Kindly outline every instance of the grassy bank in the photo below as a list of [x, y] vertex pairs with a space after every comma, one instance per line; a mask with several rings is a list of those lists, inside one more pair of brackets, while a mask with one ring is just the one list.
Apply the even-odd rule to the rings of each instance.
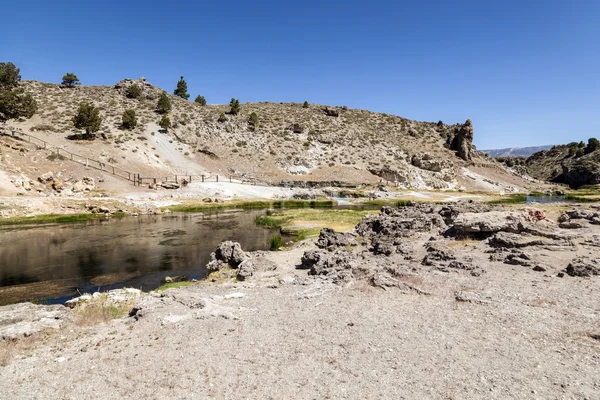
[[312, 209], [298, 209], [296, 210], [268, 211], [266, 215], [257, 217], [255, 222], [259, 225], [271, 228], [279, 228], [283, 234], [299, 235], [302, 238], [318, 235], [321, 229], [327, 227], [335, 229], [337, 231], [346, 231], [350, 230], [366, 215], [377, 213], [376, 211], [362, 210], [334, 210]]
[[222, 209], [253, 209], [284, 208], [332, 208], [338, 204], [332, 200], [232, 200], [215, 203], [187, 203], [166, 207], [170, 210], [176, 212], [199, 212], [207, 210]]
[[[94, 220], [103, 220], [108, 218], [105, 214], [46, 214], [48, 215], [43, 215], [24, 217], [15, 217], [3, 219], [0, 219], [0, 225], [13, 225], [36, 224], [68, 223], [83, 222]], [[111, 216], [120, 217], [127, 215], [123, 213], [118, 213]]]
[[490, 204], [522, 204], [526, 203], [527, 199], [527, 196], [522, 194], [513, 194], [515, 195], [510, 195], [504, 196], [501, 198], [491, 200], [486, 203]]

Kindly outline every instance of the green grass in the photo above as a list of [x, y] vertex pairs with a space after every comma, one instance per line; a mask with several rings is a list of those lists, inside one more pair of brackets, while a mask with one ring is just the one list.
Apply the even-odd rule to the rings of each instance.
[[181, 282], [174, 282], [166, 283], [160, 286], [155, 290], [157, 291], [161, 291], [172, 288], [177, 288], [190, 286], [194, 284], [196, 282], [187, 281], [183, 281]]
[[327, 227], [340, 231], [347, 231], [352, 229], [364, 216], [375, 213], [376, 211], [352, 209], [288, 209], [274, 212], [268, 210], [266, 215], [256, 217], [255, 221], [258, 225], [270, 228], [280, 229], [281, 233], [293, 235], [296, 240], [302, 240], [309, 237], [318, 235], [321, 229]]
[[[50, 214], [46, 215], [42, 215], [26, 217], [19, 217], [0, 219], [0, 225], [11, 225], [34, 224], [68, 223], [82, 222], [99, 219], [106, 219], [105, 214], [68, 214], [64, 215], [58, 214]], [[123, 215], [115, 215], [119, 217]]]
[[404, 207], [412, 206], [416, 203], [415, 202], [410, 200], [396, 200], [390, 199], [392, 200], [372, 200], [364, 201], [357, 204], [362, 205], [381, 206]]
[[284, 208], [331, 208], [337, 205], [336, 201], [328, 200], [258, 200], [246, 201], [234, 200], [218, 203], [182, 204], [168, 207], [171, 211], [178, 212], [197, 212], [216, 209], [260, 209], [275, 208], [279, 209]]
[[546, 194], [546, 193], [538, 191], [534, 191], [527, 194], [530, 196], [536, 197], [545, 196]]
[[505, 196], [502, 198], [491, 200], [486, 203], [490, 204], [521, 204], [526, 203], [527, 199], [527, 196], [522, 194], [515, 194], [517, 195], [513, 195]]
[[270, 241], [270, 250], [275, 251], [279, 249], [284, 246], [283, 240], [280, 234], [276, 234], [278, 235], [273, 236]]
[[566, 194], [564, 197], [565, 200], [577, 202], [588, 203], [600, 202], [600, 197], [587, 197], [584, 195]]

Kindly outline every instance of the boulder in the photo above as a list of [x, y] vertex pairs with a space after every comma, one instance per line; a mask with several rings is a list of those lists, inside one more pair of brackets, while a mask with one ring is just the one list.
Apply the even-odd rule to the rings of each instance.
[[353, 276], [351, 262], [351, 256], [349, 252], [341, 250], [337, 250], [330, 256], [325, 259], [314, 264], [310, 267], [309, 275], [320, 276], [337, 284], [342, 284], [350, 282]]
[[182, 186], [178, 183], [172, 182], [163, 182], [159, 185], [163, 188], [166, 189], [178, 189]]
[[48, 172], [38, 177], [38, 181], [42, 183], [48, 183], [53, 181], [54, 179], [53, 173], [52, 172]]
[[301, 266], [306, 269], [310, 269], [316, 264], [325, 262], [327, 258], [326, 254], [323, 252], [315, 250], [308, 250], [310, 251], [305, 251], [301, 259]]
[[255, 268], [253, 261], [249, 259], [247, 259], [240, 263], [238, 268], [237, 275], [236, 275], [238, 280], [243, 281], [250, 277], [254, 274]]
[[240, 264], [250, 258], [242, 249], [240, 243], [229, 241], [225, 241], [220, 244], [215, 251], [210, 256], [211, 260], [206, 266], [209, 271], [217, 271], [228, 265], [232, 268], [238, 268]]
[[567, 267], [565, 271], [569, 276], [589, 277], [593, 275], [600, 275], [600, 259], [592, 259], [585, 257], [581, 257], [572, 261]]
[[327, 116], [338, 117], [339, 115], [339, 111], [335, 109], [329, 107], [325, 107], [324, 111]]
[[509, 232], [518, 233], [522, 232], [529, 223], [534, 222], [538, 217], [529, 215], [529, 212], [513, 211], [491, 211], [480, 213], [463, 213], [457, 216], [454, 221], [453, 227], [458, 234], [468, 235], [475, 234], [491, 234], [499, 232]]
[[352, 246], [356, 246], [357, 244], [356, 240], [351, 234], [338, 232], [330, 228], [323, 228], [320, 232], [319, 238], [316, 243], [318, 247], [323, 248], [327, 248], [333, 246], [339, 247]]

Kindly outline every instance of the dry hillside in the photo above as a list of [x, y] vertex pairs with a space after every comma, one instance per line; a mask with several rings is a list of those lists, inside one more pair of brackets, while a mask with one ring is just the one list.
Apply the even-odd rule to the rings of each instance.
[[[244, 103], [238, 115], [226, 115], [227, 121], [219, 122], [220, 114], [229, 112], [229, 105], [200, 105], [169, 94], [173, 107], [169, 115], [174, 127], [166, 133], [158, 128], [159, 114], [155, 111], [158, 97], [162, 91], [142, 78], [136, 81], [126, 79], [113, 86], [87, 86], [64, 88], [56, 84], [28, 81], [20, 83], [38, 100], [38, 113], [30, 120], [9, 122], [9, 128], [34, 135], [54, 145], [126, 170], [160, 178], [174, 174], [217, 174], [251, 178], [271, 184], [299, 181], [342, 184], [376, 184], [382, 177], [404, 188], [437, 189], [519, 190], [527, 185], [526, 181], [499, 164], [488, 160], [472, 149], [472, 160], [463, 160], [450, 148], [452, 138], [463, 126], [428, 122], [418, 122], [395, 116], [361, 110], [311, 104], [306, 108], [297, 103]], [[100, 108], [103, 123], [96, 141], [68, 140], [69, 136], [77, 132], [71, 120], [81, 102], [92, 102]], [[43, 173], [48, 167], [41, 154], [34, 161], [13, 156], [8, 162], [5, 156], [1, 165], [5, 175]], [[135, 109], [139, 125], [133, 130], [121, 129], [121, 116], [125, 109]], [[142, 89], [142, 95], [137, 99], [127, 98], [126, 89], [136, 82]], [[259, 116], [259, 126], [254, 130], [249, 123], [249, 116], [253, 111]], [[33, 171], [29, 170], [36, 163], [42, 163]]]

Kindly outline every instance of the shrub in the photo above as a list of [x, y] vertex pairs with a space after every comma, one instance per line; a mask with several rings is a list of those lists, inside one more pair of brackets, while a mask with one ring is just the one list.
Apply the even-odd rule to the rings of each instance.
[[305, 109], [309, 107], [309, 103], [306, 101], [304, 101], [303, 105], [303, 109], [304, 107]]
[[221, 113], [217, 121], [220, 123], [223, 123], [227, 121], [228, 120], [224, 112], [221, 112]]
[[254, 112], [252, 112], [249, 117], [249, 121], [248, 122], [252, 131], [255, 131], [258, 127], [259, 123], [259, 119], [257, 114]]
[[136, 84], [132, 84], [128, 89], [126, 95], [129, 98], [138, 98], [141, 96], [142, 92], [140, 86]]
[[85, 129], [85, 135], [80, 135], [82, 139], [91, 140], [95, 139], [95, 133], [99, 130], [102, 120], [99, 114], [99, 109], [90, 103], [81, 103], [78, 110], [77, 114], [74, 116], [73, 121], [75, 128], [80, 129]]
[[273, 251], [275, 251], [279, 249], [284, 246], [283, 240], [280, 234], [277, 234], [271, 238], [270, 243], [270, 249]]
[[37, 103], [31, 95], [25, 93], [24, 89], [18, 86], [18, 82], [21, 80], [20, 71], [13, 63], [2, 63], [0, 65], [0, 122], [5, 122], [11, 119], [24, 118], [31, 118], [37, 110]]
[[588, 154], [593, 152], [600, 148], [600, 142], [598, 139], [594, 138], [590, 138], [586, 147], [585, 148], [585, 154]]
[[173, 93], [175, 95], [182, 98], [188, 100], [190, 95], [187, 92], [187, 84], [185, 80], [184, 81], [183, 76], [181, 76], [179, 82], [178, 80], [177, 86]]
[[137, 119], [136, 117], [135, 110], [131, 109], [128, 109], [123, 113], [122, 118], [122, 127], [126, 129], [134, 129], [137, 125]]
[[241, 106], [240, 105], [239, 99], [232, 98], [230, 102], [230, 114], [235, 115], [237, 115], [240, 111]]
[[204, 96], [198, 95], [195, 100], [195, 103], [197, 103], [201, 105], [201, 106], [205, 106], [207, 104]]
[[73, 73], [71, 72], [67, 72], [62, 78], [62, 83], [65, 87], [72, 88], [78, 85], [80, 85], [80, 81], [77, 76]]
[[163, 115], [159, 122], [159, 126], [166, 131], [172, 127], [170, 119], [166, 114], [164, 115]]
[[167, 94], [163, 91], [158, 101], [157, 106], [157, 112], [161, 114], [164, 114], [170, 111], [171, 111], [172, 107], [171, 102]]

